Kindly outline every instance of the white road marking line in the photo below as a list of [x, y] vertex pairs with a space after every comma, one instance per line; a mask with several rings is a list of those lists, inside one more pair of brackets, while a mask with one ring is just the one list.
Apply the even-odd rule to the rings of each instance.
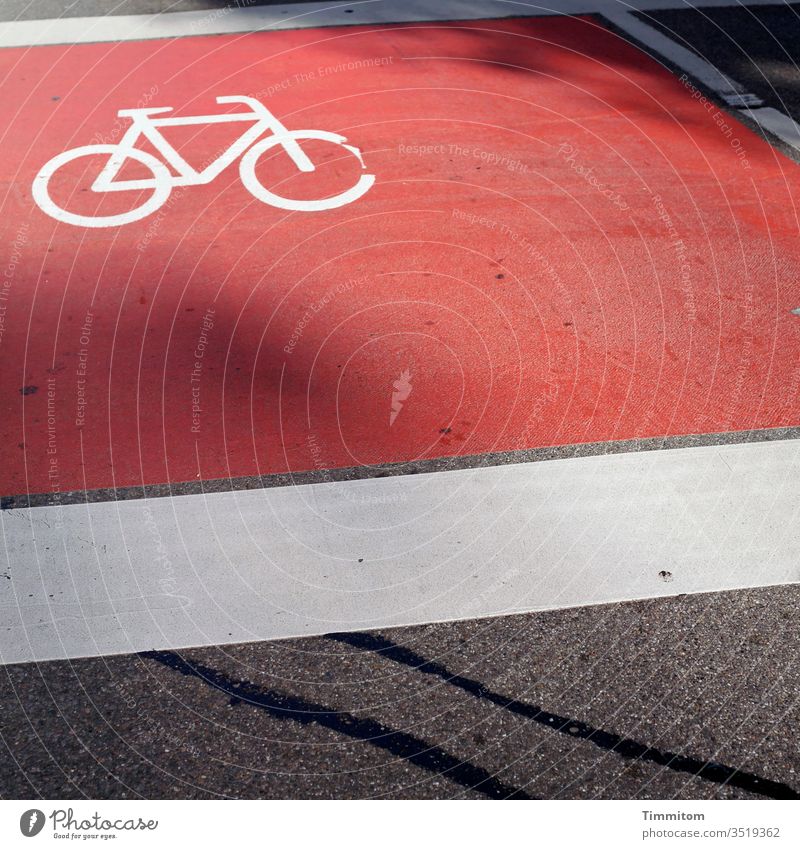
[[[685, 0], [560, 0], [538, 4], [512, 0], [435, 0], [358, 0], [352, 3], [300, 3], [281, 6], [233, 7], [185, 12], [28, 20], [0, 22], [0, 47], [9, 47], [165, 38], [361, 24], [377, 24], [535, 16], [597, 14], [610, 15], [621, 11], [690, 8]], [[706, 8], [743, 5], [735, 0], [693, 0], [691, 7]], [[774, 5], [775, 0], [748, 0], [747, 6]]]
[[217, 644], [442, 621], [800, 581], [800, 442], [788, 440], [588, 457], [399, 477], [131, 501], [20, 509], [2, 512], [8, 580], [0, 580], [0, 661], [5, 663]]
[[604, 15], [607, 20], [640, 42], [666, 58], [716, 93], [729, 105], [738, 105], [742, 100], [749, 105], [759, 106], [762, 101], [746, 91], [744, 87], [727, 76], [710, 63], [648, 24], [627, 12], [618, 12]]
[[787, 144], [800, 151], [800, 125], [787, 115], [771, 107], [764, 107], [753, 109], [741, 109], [740, 111]]
[[720, 71], [711, 64], [690, 50], [678, 44], [667, 36], [629, 13], [603, 14], [609, 22], [686, 72], [714, 92], [727, 104], [754, 121], [760, 126], [794, 148], [800, 151], [800, 126], [787, 115], [771, 107], [761, 107], [762, 101], [757, 95], [747, 92], [743, 86]]

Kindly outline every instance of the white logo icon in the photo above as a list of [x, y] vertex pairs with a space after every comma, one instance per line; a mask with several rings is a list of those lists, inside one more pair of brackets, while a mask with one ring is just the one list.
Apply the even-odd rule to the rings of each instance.
[[[173, 187], [209, 184], [238, 157], [242, 156], [239, 168], [242, 183], [255, 198], [267, 204], [286, 210], [315, 212], [341, 207], [362, 197], [375, 182], [374, 175], [362, 173], [356, 184], [342, 193], [317, 200], [294, 200], [275, 194], [260, 183], [255, 172], [259, 156], [273, 148], [281, 145], [301, 172], [314, 172], [315, 166], [297, 143], [301, 140], [317, 140], [336, 144], [357, 158], [363, 171], [365, 166], [359, 149], [346, 143], [347, 139], [341, 135], [321, 130], [289, 130], [257, 99], [245, 96], [224, 96], [215, 98], [218, 104], [245, 103], [252, 111], [155, 119], [151, 116], [172, 111], [172, 107], [125, 109], [119, 111], [118, 116], [131, 119], [131, 125], [117, 144], [96, 144], [75, 148], [57, 155], [44, 165], [35, 178], [32, 187], [34, 200], [44, 212], [59, 221], [78, 226], [97, 228], [123, 225], [146, 217], [160, 208], [167, 200]], [[153, 189], [153, 193], [146, 202], [130, 211], [119, 214], [95, 217], [73, 213], [57, 205], [50, 196], [48, 185], [51, 178], [60, 167], [78, 158], [93, 155], [107, 156], [107, 162], [90, 188], [94, 192], [114, 192]], [[255, 122], [233, 144], [208, 166], [199, 171], [192, 167], [159, 132], [159, 127], [225, 123], [241, 121]], [[134, 159], [152, 172], [152, 178], [129, 180], [114, 180], [127, 159]], [[177, 176], [161, 161], [151, 154], [134, 148], [139, 136], [144, 136], [159, 152], [167, 163], [177, 172]], [[271, 135], [256, 141], [268, 131]]]
[[32, 837], [38, 835], [43, 829], [45, 822], [45, 817], [42, 811], [37, 809], [30, 809], [22, 814], [20, 818], [20, 829], [23, 835], [27, 837]]
[[402, 372], [397, 380], [393, 384], [393, 389], [389, 425], [392, 426], [403, 407], [403, 403], [409, 396], [412, 390], [411, 377], [411, 372], [407, 369]]

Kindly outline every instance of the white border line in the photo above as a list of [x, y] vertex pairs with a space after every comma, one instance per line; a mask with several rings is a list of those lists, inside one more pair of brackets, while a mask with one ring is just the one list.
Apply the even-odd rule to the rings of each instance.
[[627, 12], [606, 13], [602, 16], [619, 29], [684, 71], [718, 96], [730, 107], [739, 107], [734, 110], [747, 117], [794, 149], [800, 151], [800, 126], [789, 116], [772, 107], [762, 107], [763, 102], [757, 95], [747, 92], [744, 87], [724, 74], [700, 56], [677, 43], [661, 32]]
[[290, 487], [5, 511], [0, 515], [6, 540], [6, 580], [0, 581], [0, 662], [10, 663], [313, 635], [334, 631], [379, 628], [800, 581], [800, 441], [788, 440], [564, 459], [527, 464]]
[[141, 15], [114, 15], [90, 17], [8, 21], [0, 23], [0, 47], [12, 47], [123, 41], [363, 24], [367, 25], [454, 20], [472, 20], [511, 17], [600, 14], [607, 16], [626, 12], [681, 8], [775, 5], [776, 0], [749, 0], [745, 5], [732, 0], [695, 0], [690, 4], [682, 0], [558, 0], [551, 3], [531, 3], [518, 0], [363, 0], [350, 3], [301, 3], [282, 6], [226, 7], [221, 9]]
[[[607, 13], [603, 17], [630, 36], [672, 62], [722, 98], [729, 106], [743, 97], [756, 97], [746, 93], [744, 87], [727, 76], [711, 64], [690, 50], [680, 45], [661, 32], [627, 12]], [[758, 102], [751, 104], [757, 106], [761, 104], [759, 98], [754, 99]]]
[[754, 109], [742, 109], [738, 111], [747, 116], [772, 134], [800, 152], [800, 125], [789, 116], [771, 107], [763, 107]]

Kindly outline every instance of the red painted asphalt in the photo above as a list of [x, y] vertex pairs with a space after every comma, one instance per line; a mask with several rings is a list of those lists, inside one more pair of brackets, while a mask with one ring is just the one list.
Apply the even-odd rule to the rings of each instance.
[[[439, 25], [363, 27], [0, 51], [3, 102], [9, 105], [1, 166], [5, 254], [0, 285], [2, 380], [2, 494], [164, 482], [365, 464], [612, 439], [798, 425], [800, 320], [789, 311], [800, 304], [796, 167], [730, 117], [714, 117], [677, 78], [591, 20], [540, 18]], [[31, 181], [45, 162], [70, 147], [118, 141], [127, 125], [115, 114], [121, 108], [173, 106], [186, 115], [218, 112], [217, 95], [256, 96], [291, 128], [340, 132], [362, 151], [375, 187], [353, 204], [322, 213], [288, 213], [252, 199], [232, 166], [208, 186], [177, 188], [163, 212], [121, 227], [89, 230], [53, 221], [31, 199]], [[317, 142], [305, 150], [321, 168], [282, 184], [299, 198], [340, 192], [358, 177], [358, 163]], [[195, 164], [214, 158], [225, 135], [225, 126], [207, 132], [183, 127], [171, 138]], [[88, 212], [97, 198], [85, 191], [97, 174], [66, 169], [52, 189]], [[293, 164], [281, 153], [259, 171], [267, 182], [293, 178]], [[125, 197], [102, 201], [104, 211], [121, 211]]]

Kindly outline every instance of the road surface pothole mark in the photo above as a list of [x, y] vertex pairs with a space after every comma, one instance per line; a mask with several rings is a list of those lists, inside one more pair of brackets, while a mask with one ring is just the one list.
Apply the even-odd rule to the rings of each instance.
[[649, 762], [678, 772], [690, 774], [711, 782], [737, 787], [748, 792], [777, 799], [800, 799], [800, 793], [791, 787], [720, 763], [704, 761], [666, 751], [662, 751], [604, 730], [593, 727], [583, 722], [548, 712], [537, 706], [511, 699], [488, 689], [478, 681], [452, 673], [439, 663], [433, 662], [405, 647], [375, 634], [356, 632], [329, 634], [327, 638], [366, 651], [374, 652], [388, 659], [441, 679], [450, 685], [567, 736], [584, 739], [598, 747], [630, 760]]
[[430, 772], [440, 775], [468, 789], [473, 790], [493, 799], [532, 799], [525, 791], [503, 783], [483, 768], [462, 760], [442, 749], [404, 732], [395, 730], [375, 720], [332, 709], [272, 690], [263, 690], [251, 682], [236, 682], [217, 670], [189, 660], [172, 651], [149, 651], [140, 653], [140, 657], [150, 659], [184, 675], [198, 678], [229, 697], [232, 704], [244, 703], [263, 710], [276, 719], [293, 721], [303, 725], [319, 725], [384, 750]]

